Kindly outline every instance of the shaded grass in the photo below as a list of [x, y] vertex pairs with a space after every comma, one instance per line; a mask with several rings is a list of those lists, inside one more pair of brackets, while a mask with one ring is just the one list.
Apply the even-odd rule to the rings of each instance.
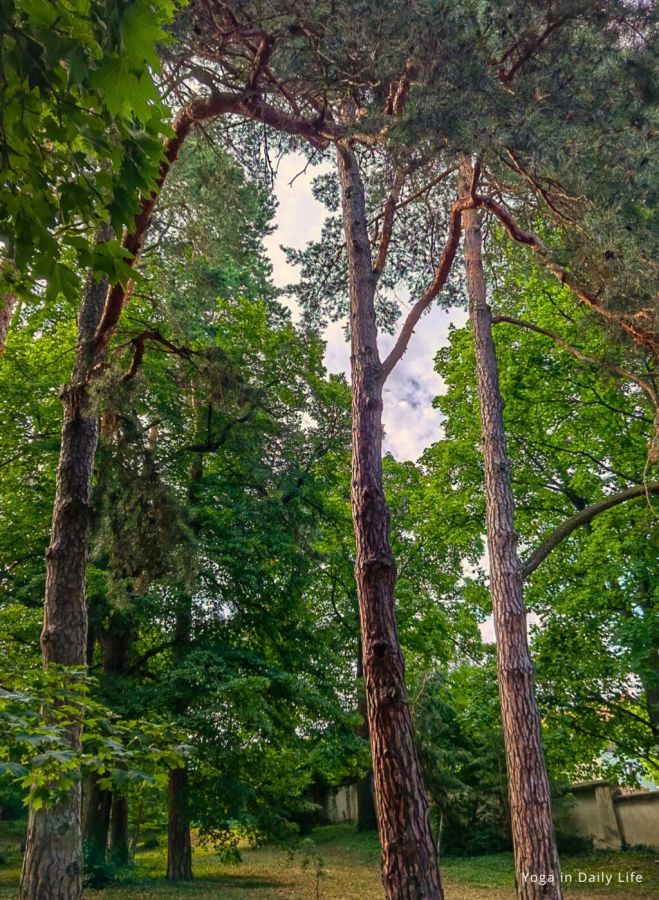
[[[102, 891], [88, 891], [85, 896], [97, 900], [220, 900], [316, 900], [317, 896], [322, 900], [384, 900], [379, 875], [379, 848], [376, 835], [359, 833], [352, 826], [328, 826], [312, 833], [316, 850], [323, 861], [323, 876], [318, 883], [313, 868], [303, 868], [301, 854], [266, 847], [244, 850], [242, 864], [232, 865], [222, 862], [211, 848], [196, 847], [194, 858], [195, 880], [192, 884], [170, 885], [163, 877], [165, 858], [165, 846], [139, 853], [134, 867], [124, 871], [116, 883]], [[573, 876], [573, 883], [565, 885], [566, 895], [592, 900], [655, 900], [659, 895], [659, 852], [635, 850], [618, 853], [597, 852], [563, 858], [563, 872]], [[503, 853], [471, 858], [444, 858], [441, 866], [448, 900], [513, 900], [512, 855]], [[20, 865], [20, 833], [0, 833], [0, 847], [7, 864], [0, 865], [0, 900], [16, 897]], [[591, 875], [601, 872], [613, 875], [611, 884], [577, 882], [579, 871]], [[618, 881], [618, 874], [633, 871], [641, 873], [643, 882], [630, 884]]]

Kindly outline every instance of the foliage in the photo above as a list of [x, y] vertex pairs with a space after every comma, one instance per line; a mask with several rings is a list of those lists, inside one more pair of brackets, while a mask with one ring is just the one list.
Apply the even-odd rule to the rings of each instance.
[[490, 652], [480, 665], [464, 664], [444, 678], [438, 675], [427, 679], [414, 703], [425, 781], [432, 803], [432, 813], [441, 853], [472, 855], [511, 848], [508, 818], [506, 767], [496, 682], [495, 662]]
[[[0, 364], [0, 651], [3, 656], [0, 753], [7, 778], [37, 807], [55, 801], [89, 772], [130, 798], [135, 829], [164, 825], [167, 770], [186, 766], [191, 823], [202, 841], [235, 861], [246, 841], [291, 843], [315, 815], [314, 789], [362, 776], [369, 765], [359, 673], [360, 649], [350, 508], [350, 396], [346, 379], [326, 372], [321, 328], [347, 316], [349, 291], [336, 177], [326, 169], [313, 184], [328, 213], [320, 240], [288, 255], [301, 269], [299, 322], [276, 290], [263, 244], [273, 218], [271, 156], [301, 149], [311, 163], [330, 159], [333, 140], [353, 138], [367, 196], [367, 216], [374, 255], [390, 241], [386, 266], [377, 267], [377, 315], [381, 329], [393, 331], [403, 307], [423, 294], [442, 255], [460, 160], [479, 157], [481, 191], [547, 242], [546, 255], [593, 288], [592, 308], [649, 329], [656, 222], [650, 142], [656, 130], [651, 36], [657, 13], [648, 2], [464, 3], [228, 3], [221, 28], [209, 1], [176, 10], [171, 0], [2, 0], [0, 115], [2, 292], [18, 295], [8, 347]], [[470, 330], [454, 329], [436, 364], [447, 390], [438, 400], [444, 434], [417, 464], [383, 460], [397, 570], [397, 618], [432, 812], [443, 849], [464, 855], [508, 846], [506, 788], [493, 653], [478, 634], [491, 613], [485, 576], [483, 476]], [[650, 354], [601, 330], [563, 285], [548, 277], [486, 221], [493, 313], [526, 319], [536, 330], [497, 321], [496, 335], [523, 556], [575, 511], [652, 475], [653, 409], [643, 384], [656, 378]], [[657, 764], [656, 509], [640, 498], [572, 533], [527, 581], [546, 756], [555, 784], [602, 773], [631, 784]], [[83, 270], [125, 282], [131, 272], [120, 238], [156, 182], [172, 110], [209, 90], [231, 92], [241, 113], [191, 131], [164, 185], [119, 327], [87, 387], [101, 418], [95, 473], [92, 552], [87, 571], [90, 674], [40, 667], [38, 643], [43, 564], [55, 491], [61, 413], [58, 391], [67, 378], [76, 342], [75, 297]], [[317, 896], [343, 850], [326, 852], [320, 840], [301, 844]], [[462, 273], [456, 267], [439, 302], [463, 303]], [[377, 856], [377, 848], [343, 832], [345, 850]], [[500, 856], [486, 877], [498, 885], [507, 881], [508, 858]], [[116, 238], [93, 247], [100, 223], [111, 222]], [[386, 202], [396, 206], [389, 236], [383, 229]], [[284, 132], [266, 131], [268, 117]]]
[[[549, 766], [556, 779], [583, 778], [598, 771], [594, 761], [613, 743], [616, 748], [615, 762], [603, 756], [602, 766], [624, 782], [633, 781], [656, 756], [648, 702], [657, 672], [651, 656], [657, 649], [651, 625], [656, 600], [652, 595], [652, 535], [657, 521], [653, 507], [641, 499], [614, 508], [567, 538], [534, 573], [527, 586], [527, 603], [537, 622], [532, 633]], [[501, 310], [549, 330], [597, 363], [585, 364], [549, 337], [502, 323], [495, 327], [517, 511], [516, 521], [524, 557], [566, 518], [606, 495], [648, 478], [647, 449], [652, 433], [652, 408], [636, 384], [612, 374], [611, 365], [641, 372], [645, 362], [632, 351], [611, 344], [587, 317], [575, 315], [566, 292], [507, 255], [502, 263], [495, 243], [492, 254], [494, 316]], [[467, 328], [453, 331], [450, 346], [438, 354], [438, 368], [449, 388], [436, 402], [445, 417], [445, 438], [430, 449], [424, 457], [431, 485], [441, 490], [450, 479], [456, 504], [466, 512], [469, 525], [453, 532], [453, 546], [476, 560], [481, 552], [484, 514], [478, 416], [471, 341]]]
[[117, 235], [132, 220], [140, 194], [150, 192], [157, 176], [168, 114], [154, 80], [160, 66], [157, 46], [168, 38], [165, 29], [175, 15], [173, 0], [133, 0], [128, 4], [114, 0], [64, 0], [55, 4], [42, 0], [2, 0], [0, 15], [7, 26], [3, 33], [0, 135], [0, 160], [4, 177], [0, 201], [0, 235], [4, 244], [2, 277], [23, 291], [33, 282], [46, 283], [48, 299], [54, 300], [59, 291], [72, 298], [79, 290], [78, 266], [106, 272], [115, 280], [125, 277], [123, 258], [117, 240], [94, 252], [92, 239], [101, 221], [110, 221]]
[[[0, 751], [0, 771], [21, 787], [26, 803], [37, 809], [54, 803], [69, 792], [74, 783], [90, 771], [100, 774], [103, 785], [121, 788], [128, 783], [152, 782], [164, 776], [168, 769], [182, 765], [186, 748], [174, 731], [164, 724], [121, 720], [92, 698], [93, 683], [83, 671], [51, 666], [47, 671], [37, 670], [28, 674], [3, 667], [1, 683], [12, 688], [0, 687], [0, 719], [3, 735]], [[85, 722], [78, 748], [72, 747], [71, 733], [83, 713]]]

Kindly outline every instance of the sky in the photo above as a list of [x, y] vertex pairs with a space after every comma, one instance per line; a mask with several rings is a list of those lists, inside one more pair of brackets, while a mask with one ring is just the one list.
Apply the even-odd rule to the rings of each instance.
[[[434, 370], [433, 361], [437, 350], [447, 342], [449, 324], [464, 325], [466, 313], [455, 308], [449, 312], [433, 307], [420, 321], [404, 355], [385, 385], [383, 420], [385, 429], [384, 450], [400, 460], [416, 460], [426, 448], [441, 437], [440, 413], [432, 407], [432, 401], [443, 389], [442, 379]], [[298, 269], [288, 264], [281, 245], [301, 250], [310, 241], [320, 238], [325, 212], [324, 206], [313, 197], [311, 186], [314, 177], [324, 170], [320, 167], [303, 171], [307, 160], [300, 156], [285, 155], [279, 165], [275, 187], [278, 206], [274, 222], [275, 230], [264, 242], [273, 267], [273, 278], [276, 285], [283, 288], [298, 280]], [[342, 323], [331, 323], [324, 334], [327, 343], [325, 363], [329, 371], [349, 373], [349, 346], [346, 342]], [[494, 642], [495, 637], [492, 617], [479, 626], [484, 641]], [[395, 336], [383, 335], [380, 341], [380, 354], [383, 359], [395, 340]], [[299, 314], [295, 301], [289, 298], [288, 303], [294, 314]]]
[[[422, 318], [404, 356], [385, 385], [383, 421], [385, 430], [384, 449], [400, 460], [417, 459], [425, 448], [441, 437], [440, 415], [432, 406], [432, 399], [442, 391], [442, 380], [434, 371], [433, 360], [438, 349], [447, 342], [449, 323], [463, 324], [467, 318], [461, 310], [446, 312], [435, 307]], [[275, 189], [278, 207], [274, 223], [277, 229], [266, 239], [266, 249], [273, 265], [273, 278], [278, 287], [284, 287], [298, 280], [298, 269], [288, 264], [281, 245], [302, 249], [310, 241], [320, 237], [325, 211], [325, 207], [312, 196], [311, 185], [313, 178], [324, 170], [320, 166], [300, 174], [304, 168], [306, 160], [300, 156], [285, 155], [280, 162]], [[349, 346], [345, 339], [342, 323], [331, 323], [324, 335], [327, 342], [325, 361], [328, 371], [349, 373]], [[393, 344], [394, 336], [384, 335], [380, 343], [380, 353], [383, 358]], [[289, 300], [289, 305], [296, 312], [296, 302]]]

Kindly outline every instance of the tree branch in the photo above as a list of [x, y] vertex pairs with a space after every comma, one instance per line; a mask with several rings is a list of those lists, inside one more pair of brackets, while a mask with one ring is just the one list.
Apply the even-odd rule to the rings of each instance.
[[648, 484], [636, 485], [620, 492], [611, 495], [588, 506], [563, 522], [535, 549], [523, 564], [523, 578], [528, 578], [563, 540], [579, 527], [588, 523], [598, 515], [622, 503], [640, 496], [648, 496], [652, 494], [659, 494], [659, 481]]
[[473, 205], [472, 198], [463, 198], [455, 202], [450, 212], [448, 233], [440, 261], [431, 284], [410, 310], [393, 347], [383, 363], [383, 375], [386, 380], [406, 351], [410, 339], [421, 316], [431, 304], [443, 288], [446, 282], [459, 245], [462, 224], [462, 212]]
[[410, 171], [410, 165], [398, 169], [394, 176], [392, 186], [383, 209], [382, 217], [383, 221], [381, 238], [376, 259], [373, 266], [373, 270], [376, 277], [381, 274], [385, 266], [392, 235], [395, 213], [398, 207], [399, 196], [405, 181]]
[[503, 315], [493, 317], [492, 324], [506, 323], [535, 332], [548, 337], [580, 361], [588, 365], [598, 368], [605, 368], [611, 373], [634, 382], [642, 389], [652, 404], [656, 408], [658, 399], [652, 385], [631, 372], [617, 365], [604, 360], [599, 360], [588, 356], [553, 332], [529, 322], [510, 316]]
[[130, 368], [123, 377], [122, 381], [126, 382], [131, 380], [136, 374], [143, 360], [147, 340], [151, 340], [162, 345], [170, 352], [188, 360], [194, 352], [188, 348], [180, 347], [167, 339], [158, 331], [154, 330], [141, 333], [131, 340], [134, 350]]
[[[165, 142], [163, 158], [154, 190], [148, 195], [141, 198], [138, 212], [134, 220], [131, 230], [124, 235], [122, 246], [127, 253], [125, 261], [128, 266], [135, 267], [159, 197], [167, 177], [181, 150], [183, 144], [195, 123], [232, 113], [252, 120], [261, 122], [283, 132], [305, 138], [314, 146], [323, 149], [343, 133], [343, 129], [330, 122], [315, 123], [305, 119], [297, 118], [263, 102], [257, 97], [233, 93], [214, 92], [207, 96], [197, 98], [180, 111], [173, 124], [174, 134]], [[130, 281], [126, 284], [118, 283], [109, 289], [100, 323], [93, 340], [97, 360], [112, 337], [117, 326], [130, 289]], [[361, 136], [366, 140], [370, 140], [369, 136]]]
[[647, 347], [655, 354], [659, 351], [659, 335], [646, 329], [639, 321], [651, 321], [651, 310], [643, 310], [630, 315], [619, 314], [605, 308], [598, 298], [582, 285], [563, 267], [554, 261], [549, 250], [535, 234], [524, 230], [517, 224], [508, 210], [500, 203], [489, 197], [478, 195], [473, 198], [476, 205], [487, 209], [499, 219], [512, 239], [531, 247], [542, 260], [545, 266], [561, 284], [568, 286], [577, 297], [588, 307], [609, 321], [615, 323], [637, 342]]

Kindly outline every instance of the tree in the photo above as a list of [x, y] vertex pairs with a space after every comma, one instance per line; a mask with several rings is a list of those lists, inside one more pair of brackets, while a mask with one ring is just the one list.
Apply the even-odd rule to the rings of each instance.
[[[103, 528], [97, 539], [111, 577], [105, 607], [91, 617], [103, 650], [114, 634], [121, 639], [129, 608], [131, 642], [124, 666], [107, 685], [108, 697], [132, 695], [131, 707], [173, 713], [198, 748], [184, 770], [177, 766], [170, 775], [169, 878], [182, 881], [191, 877], [190, 830], [192, 823], [226, 852], [235, 852], [235, 822], [253, 837], [292, 837], [295, 817], [311, 812], [303, 795], [313, 774], [337, 780], [353, 769], [359, 748], [340, 695], [333, 629], [325, 625], [312, 589], [314, 544], [325, 524], [319, 481], [328, 489], [336, 478], [334, 458], [344, 454], [347, 422], [345, 388], [337, 379], [327, 380], [321, 365], [322, 347], [311, 332], [295, 330], [268, 283], [261, 239], [268, 226], [269, 198], [218, 149], [192, 140], [166, 189], [153, 229], [154, 242], [143, 257], [144, 283], [137, 286], [117, 337], [110, 382], [102, 387], [106, 443], [101, 449]], [[155, 609], [166, 633], [150, 630]], [[332, 729], [315, 724], [318, 715], [333, 723]]]
[[[562, 898], [560, 870], [552, 815], [550, 786], [542, 749], [540, 719], [536, 702], [533, 666], [528, 646], [526, 613], [523, 596], [523, 569], [517, 550], [517, 534], [515, 530], [515, 504], [512, 488], [495, 345], [492, 333], [492, 314], [487, 302], [487, 292], [482, 257], [481, 216], [475, 209], [465, 212], [464, 254], [470, 316], [474, 342], [480, 414], [486, 502], [486, 523], [490, 586], [497, 643], [497, 671], [508, 776], [508, 787], [518, 896], [529, 899], [540, 895]], [[462, 168], [462, 191], [468, 195], [478, 175], [467, 161]], [[542, 888], [538, 888], [538, 879], [531, 879], [529, 875], [539, 875]]]
[[[649, 12], [640, 5], [629, 11], [615, 2], [593, 11], [590, 4], [570, 3], [538, 13], [524, 4], [511, 4], [499, 12], [479, 3], [468, 9], [366, 5], [356, 18], [352, 4], [318, 4], [292, 12], [287, 4], [223, 4], [219, 18], [214, 4], [199, 3], [176, 24], [180, 45], [172, 60], [174, 95], [182, 103], [154, 178], [127, 193], [137, 212], [122, 241], [112, 251], [111, 282], [82, 385], [102, 370], [129, 292], [125, 282], [142, 251], [159, 193], [194, 123], [222, 115], [237, 115], [307, 142], [316, 153], [338, 144], [354, 330], [355, 498], [358, 579], [363, 626], [384, 612], [387, 641], [366, 632], [362, 639], [374, 723], [378, 720], [377, 646], [391, 653], [393, 683], [400, 707], [389, 705], [380, 737], [370, 728], [374, 747], [396, 720], [404, 737], [405, 771], [411, 786], [409, 805], [391, 846], [384, 826], [385, 879], [390, 896], [441, 895], [413, 743], [394, 617], [394, 577], [379, 457], [379, 416], [384, 381], [404, 352], [418, 320], [446, 283], [459, 241], [462, 213], [471, 208], [487, 209], [501, 221], [513, 239], [532, 248], [553, 274], [570, 286], [581, 303], [649, 349], [658, 345], [650, 324], [645, 286], [637, 280], [618, 309], [616, 288], [635, 268], [637, 243], [622, 241], [603, 255], [629, 251], [616, 278], [593, 253], [582, 253], [602, 222], [602, 190], [623, 182], [627, 165], [639, 157], [646, 132], [646, 120], [628, 144], [606, 143], [570, 178], [569, 164], [593, 143], [601, 92], [610, 90], [613, 71], [621, 86], [615, 93], [615, 127], [627, 111], [626, 89], [633, 80], [638, 116], [645, 111], [642, 80], [624, 69], [630, 61], [642, 72], [648, 58]], [[430, 211], [433, 238], [438, 229], [445, 241], [439, 253], [433, 240], [418, 254], [400, 249], [404, 232], [391, 241], [398, 208], [424, 199], [452, 170], [466, 147], [483, 155], [484, 190], [454, 202], [441, 196], [441, 217]], [[420, 292], [387, 360], [380, 361], [377, 348], [376, 308], [382, 306], [392, 325], [397, 306], [375, 295], [377, 284], [414, 283]], [[373, 178], [380, 205], [368, 228], [357, 147], [368, 147], [375, 163], [384, 162], [389, 178]], [[635, 201], [612, 220], [614, 229], [624, 222], [651, 240], [641, 203], [649, 194], [646, 181], [634, 186]], [[564, 226], [568, 246], [551, 247], [532, 232], [541, 200], [543, 216]], [[594, 102], [578, 106], [579, 115], [565, 127], [565, 107], [587, 84]], [[389, 762], [380, 752], [375, 779], [392, 784]], [[397, 244], [400, 268], [382, 278], [384, 265]], [[382, 799], [392, 823], [397, 817], [395, 789]], [[133, 362], [137, 368], [146, 341], [159, 338], [135, 337]], [[88, 532], [84, 532], [75, 568], [83, 570]], [[550, 96], [553, 116], [538, 115], [536, 106]], [[93, 455], [88, 453], [80, 483], [89, 484]], [[580, 75], [575, 90], [565, 90], [574, 70]], [[582, 279], [573, 274], [575, 263], [585, 258]], [[190, 93], [201, 84], [211, 92], [201, 97]], [[405, 200], [399, 199], [406, 183], [415, 189]], [[178, 77], [181, 65], [190, 75], [187, 84]], [[506, 203], [512, 200], [521, 213], [514, 217]], [[603, 187], [598, 172], [613, 171]], [[413, 833], [417, 847], [404, 851]], [[55, 291], [60, 270], [49, 277]], [[134, 72], [124, 85], [134, 87]], [[67, 180], [65, 165], [57, 177]]]
[[[538, 678], [538, 698], [550, 742], [547, 746], [550, 765], [556, 779], [579, 779], [598, 772], [596, 759], [612, 743], [618, 748], [616, 765], [606, 764], [624, 782], [639, 772], [640, 760], [652, 765], [650, 717], [642, 713], [645, 694], [639, 682], [630, 681], [630, 671], [652, 686], [652, 630], [646, 627], [651, 617], [647, 598], [638, 602], [636, 588], [629, 588], [639, 578], [639, 599], [647, 576], [647, 555], [640, 548], [650, 545], [652, 511], [646, 506], [657, 488], [655, 481], [643, 483], [649, 442], [653, 432], [653, 400], [637, 383], [646, 364], [642, 353], [629, 346], [613, 344], [587, 317], [574, 315], [568, 294], [508, 254], [500, 259], [496, 243], [490, 242], [490, 265], [493, 266], [494, 322], [517, 523], [523, 542], [525, 581], [530, 610], [541, 616], [541, 626], [532, 629]], [[449, 350], [441, 352], [440, 370], [450, 389], [438, 402], [445, 415], [446, 439], [427, 452], [426, 460], [432, 482], [443, 484], [449, 478], [456, 486], [455, 502], [463, 505], [469, 519], [478, 521], [485, 515], [481, 495], [482, 471], [477, 454], [477, 401], [468, 333], [456, 330]], [[580, 739], [586, 753], [558, 761], [557, 749], [568, 738], [566, 728], [575, 747]], [[472, 557], [479, 542], [456, 530], [455, 538]], [[532, 317], [533, 329], [511, 327], [509, 319], [528, 325]], [[501, 318], [496, 315], [502, 304], [515, 315]], [[623, 560], [634, 558], [626, 576]], [[622, 594], [612, 586], [623, 583], [627, 585]]]
[[[86, 283], [84, 302], [80, 313], [79, 340], [73, 372], [73, 383], [64, 394], [64, 418], [51, 537], [48, 551], [44, 607], [44, 624], [41, 639], [44, 665], [84, 666], [86, 661], [87, 621], [85, 602], [85, 580], [91, 513], [91, 477], [98, 433], [96, 414], [81, 383], [90, 366], [90, 345], [101, 315], [107, 289], [107, 280], [96, 281], [91, 275]], [[82, 890], [81, 829], [80, 816], [81, 794], [79, 785], [74, 785], [68, 797], [49, 808], [31, 808], [21, 882], [21, 898], [41, 897], [46, 890], [54, 897], [78, 897]], [[70, 735], [73, 750], [79, 746], [80, 725], [72, 725]]]
[[[87, 645], [87, 618], [84, 589], [91, 520], [91, 481], [97, 441], [97, 421], [87, 384], [104, 362], [107, 346], [117, 327], [127, 295], [126, 274], [136, 263], [163, 183], [195, 121], [241, 107], [242, 97], [235, 96], [196, 100], [180, 111], [164, 148], [152, 141], [149, 146], [159, 165], [154, 184], [152, 169], [147, 180], [140, 178], [135, 192], [130, 181], [121, 184], [123, 190], [128, 189], [131, 213], [140, 194], [138, 209], [120, 245], [113, 246], [112, 281], [96, 280], [92, 271], [88, 277], [80, 319], [77, 355], [72, 382], [64, 393], [64, 427], [47, 570], [42, 639], [44, 664], [84, 665]], [[74, 785], [69, 800], [59, 807], [34, 811], [29, 828], [21, 891], [22, 900], [37, 897], [44, 879], [50, 881], [51, 896], [73, 898], [81, 895], [80, 790]], [[59, 292], [64, 271], [56, 266], [49, 274], [50, 291]], [[141, 21], [152, 44], [160, 34], [159, 26], [155, 31], [149, 16]], [[102, 225], [98, 245], [111, 245], [109, 225]], [[135, 75], [129, 71], [120, 90], [131, 92]], [[76, 746], [80, 728], [71, 729], [72, 747]], [[62, 72], [57, 67], [53, 77], [61, 80]], [[56, 171], [56, 178], [65, 178], [66, 172]], [[11, 224], [17, 230], [19, 226], [18, 216]], [[48, 868], [56, 860], [57, 873]]]

